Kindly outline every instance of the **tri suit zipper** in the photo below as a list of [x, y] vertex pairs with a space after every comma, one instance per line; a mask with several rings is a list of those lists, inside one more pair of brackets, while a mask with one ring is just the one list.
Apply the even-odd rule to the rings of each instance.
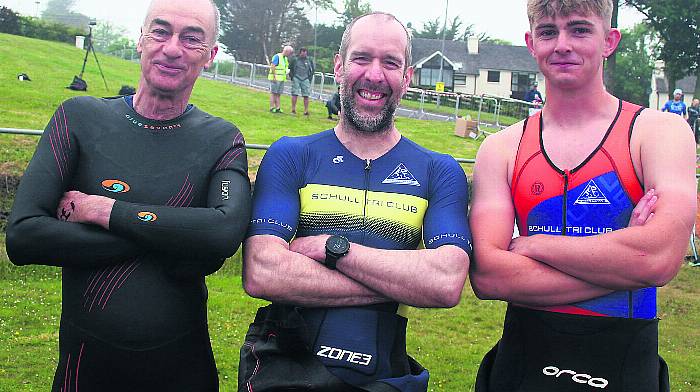
[[367, 214], [366, 212], [367, 208], [368, 195], [370, 180], [371, 162], [370, 158], [365, 160], [364, 175], [364, 202], [363, 206], [362, 229], [362, 243], [365, 244], [365, 239], [367, 228], [366, 222]]
[[568, 169], [564, 170], [563, 177], [564, 184], [563, 185], [563, 194], [562, 217], [562, 236], [567, 236], [567, 229], [566, 231], [567, 224], [567, 215], [568, 193], [568, 189], [570, 173]]

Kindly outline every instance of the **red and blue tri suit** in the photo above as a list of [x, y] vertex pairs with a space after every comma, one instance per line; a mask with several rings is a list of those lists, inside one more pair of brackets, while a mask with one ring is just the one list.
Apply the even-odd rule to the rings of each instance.
[[[600, 144], [579, 166], [570, 170], [562, 170], [552, 163], [543, 147], [541, 112], [527, 120], [514, 167], [511, 188], [520, 235], [527, 236], [540, 234], [573, 236], [580, 237], [607, 233], [627, 227], [632, 211], [645, 192], [635, 173], [630, 154], [629, 141], [633, 124], [641, 110], [639, 106], [622, 102], [615, 120], [611, 125]], [[605, 316], [652, 319], [656, 317], [656, 288], [652, 287], [631, 291], [617, 291], [605, 296], [569, 305], [550, 307], [546, 309], [550, 311], [595, 316]]]
[[[656, 287], [628, 291], [617, 291], [601, 297], [575, 303], [536, 309], [509, 304], [500, 341], [483, 359], [477, 375], [475, 392], [530, 392], [539, 391], [574, 392], [603, 389], [607, 392], [654, 392], [670, 390], [666, 363], [658, 356], [658, 320], [656, 316]], [[630, 141], [636, 119], [643, 109], [639, 106], [619, 100], [617, 114], [598, 146], [580, 165], [570, 170], [562, 170], [552, 163], [543, 147], [542, 132], [544, 126], [541, 111], [526, 120], [517, 154], [511, 182], [511, 189], [519, 232], [521, 236], [543, 235], [588, 236], [607, 233], [627, 227], [633, 210], [644, 194], [643, 186], [636, 174], [631, 158]]]

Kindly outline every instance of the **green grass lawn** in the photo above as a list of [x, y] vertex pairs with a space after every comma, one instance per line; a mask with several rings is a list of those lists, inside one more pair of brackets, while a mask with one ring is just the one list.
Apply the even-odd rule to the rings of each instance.
[[[0, 373], [0, 391], [47, 391], [50, 387], [58, 352], [58, 327], [60, 312], [60, 290], [59, 269], [47, 267], [10, 267], [5, 255], [0, 254], [0, 270], [5, 272], [0, 279]], [[431, 371], [430, 391], [462, 392], [471, 390], [481, 358], [500, 337], [505, 306], [500, 301], [478, 301], [469, 288], [465, 287], [462, 301], [457, 307], [447, 310], [411, 309], [408, 338], [408, 351]], [[683, 267], [678, 277], [666, 287], [659, 290], [659, 315], [661, 319], [659, 349], [670, 367], [673, 392], [692, 392], [700, 390], [700, 274], [700, 268]], [[229, 272], [234, 267], [230, 267], [207, 278], [209, 289], [209, 319], [211, 338], [219, 372], [221, 391], [235, 391], [239, 346], [257, 307], [266, 303], [249, 297], [242, 291], [240, 277]]]

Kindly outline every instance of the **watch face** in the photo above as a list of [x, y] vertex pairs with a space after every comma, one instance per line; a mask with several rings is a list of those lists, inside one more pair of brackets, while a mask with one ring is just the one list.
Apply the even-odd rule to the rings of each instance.
[[339, 236], [330, 236], [326, 243], [327, 250], [335, 254], [343, 255], [348, 252], [350, 246], [349, 242], [345, 237]]

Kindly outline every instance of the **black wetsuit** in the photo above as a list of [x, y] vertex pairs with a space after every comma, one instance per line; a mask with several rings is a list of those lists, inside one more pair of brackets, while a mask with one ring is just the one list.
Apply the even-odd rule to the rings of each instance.
[[[131, 98], [101, 99], [81, 97], [69, 100], [60, 105], [47, 127], [19, 186], [7, 231], [7, 254], [16, 265], [43, 264], [63, 267], [63, 303], [60, 332], [60, 357], [53, 383], [53, 391], [210, 391], [218, 389], [218, 380], [207, 328], [205, 276], [219, 269], [225, 259], [235, 253], [244, 235], [250, 214], [250, 188], [243, 137], [234, 125], [191, 106], [183, 115], [168, 121], [155, 121], [143, 118], [130, 107]], [[65, 222], [56, 218], [57, 203], [68, 189], [116, 199], [110, 218], [109, 231], [95, 225]]]

